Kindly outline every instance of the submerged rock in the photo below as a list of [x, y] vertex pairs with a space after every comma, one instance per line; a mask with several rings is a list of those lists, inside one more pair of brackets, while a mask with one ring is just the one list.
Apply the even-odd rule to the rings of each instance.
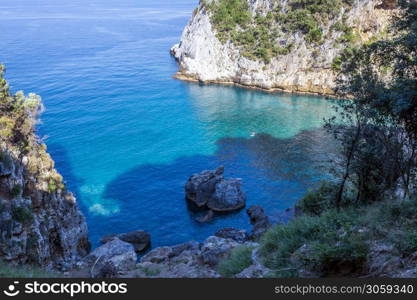
[[212, 221], [214, 217], [214, 212], [211, 210], [210, 210], [202, 216], [201, 217], [197, 217], [196, 220], [197, 222], [202, 223], [207, 223]]
[[188, 181], [185, 187], [186, 199], [199, 208], [209, 209], [215, 212], [228, 212], [238, 210], [242, 208], [246, 205], [246, 198], [244, 193], [241, 188], [241, 180], [237, 179], [224, 179], [224, 167], [220, 167], [216, 170], [208, 170], [191, 176]]
[[103, 244], [104, 244], [110, 241], [116, 237], [123, 241], [133, 245], [134, 248], [137, 253], [143, 252], [149, 248], [151, 243], [151, 238], [150, 234], [146, 232], [141, 230], [136, 230], [138, 231], [133, 231], [128, 233], [109, 235], [104, 237], [99, 241]]

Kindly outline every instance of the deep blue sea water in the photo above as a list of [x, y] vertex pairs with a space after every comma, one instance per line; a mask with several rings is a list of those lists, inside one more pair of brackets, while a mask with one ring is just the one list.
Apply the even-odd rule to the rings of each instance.
[[332, 113], [331, 104], [323, 98], [282, 94], [267, 94], [262, 92], [222, 86], [206, 86], [178, 81], [171, 78], [177, 69], [177, 64], [169, 54], [170, 47], [179, 41], [181, 33], [198, 1], [194, 0], [116, 0], [5, 0], [0, 2], [0, 61], [7, 66], [7, 78], [13, 91], [35, 92], [42, 96], [46, 109], [37, 131], [44, 138], [60, 172], [64, 175], [67, 185], [75, 193], [88, 222], [91, 239], [96, 244], [102, 235], [142, 229], [151, 233], [154, 246], [171, 245], [191, 240], [202, 240], [219, 229], [228, 226], [250, 229], [245, 211], [217, 217], [210, 224], [198, 224], [184, 201], [183, 185], [191, 174], [222, 165], [226, 166], [226, 175], [243, 179], [249, 205], [256, 204], [262, 205], [273, 219], [278, 220], [286, 208], [291, 207], [324, 173], [323, 168], [332, 144], [320, 128], [323, 119]]

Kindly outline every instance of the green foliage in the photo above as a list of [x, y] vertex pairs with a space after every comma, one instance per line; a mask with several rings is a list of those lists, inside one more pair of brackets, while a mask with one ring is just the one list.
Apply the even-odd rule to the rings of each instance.
[[12, 210], [12, 217], [14, 220], [23, 224], [31, 224], [33, 221], [33, 215], [31, 211], [28, 208], [24, 207], [13, 207]]
[[240, 246], [233, 249], [229, 257], [219, 263], [218, 267], [218, 271], [222, 276], [227, 277], [231, 277], [241, 272], [252, 264], [252, 254], [253, 248], [245, 246]]
[[323, 182], [319, 187], [319, 188], [315, 190], [311, 190], [297, 203], [296, 207], [304, 213], [314, 215], [320, 215], [322, 212], [335, 207], [334, 201], [338, 186], [334, 183], [328, 182]]
[[368, 246], [366, 242], [367, 235], [359, 231], [360, 221], [357, 216], [357, 212], [351, 209], [347, 209], [343, 212], [338, 212], [334, 210], [329, 210], [318, 216], [303, 216], [297, 218], [286, 225], [278, 225], [263, 236], [261, 240], [261, 255], [264, 257], [266, 266], [278, 272], [278, 274], [282, 271], [296, 270], [300, 268], [306, 268], [310, 270], [326, 274], [338, 271], [338, 267], [344, 265], [350, 265], [355, 266], [360, 269], [365, 260], [368, 253]]
[[[253, 60], [262, 60], [265, 64], [269, 64], [272, 58], [281, 55], [286, 55], [292, 50], [292, 44], [287, 42], [287, 39], [282, 36], [283, 32], [297, 33], [298, 32], [302, 33], [309, 44], [319, 44], [323, 42], [323, 29], [330, 20], [335, 18], [342, 12], [342, 8], [349, 9], [354, 1], [346, 0], [289, 0], [286, 10], [281, 7], [279, 1], [274, 1], [271, 10], [265, 15], [258, 13], [253, 18], [249, 9], [248, 0], [219, 0], [208, 5], [203, 2], [203, 6], [207, 8], [211, 13], [211, 20], [213, 25], [217, 32], [218, 39], [223, 43], [229, 41], [241, 47], [243, 56]], [[336, 26], [333, 30], [346, 31], [342, 40], [353, 40], [352, 33], [344, 27]]]
[[34, 266], [14, 266], [10, 264], [0, 261], [0, 278], [54, 278], [59, 277], [58, 274], [53, 273], [46, 271]]
[[[415, 2], [399, 1], [403, 7], [402, 14], [391, 27], [392, 38], [365, 45], [359, 49], [347, 48], [333, 63], [333, 68], [339, 70], [339, 76], [337, 82], [337, 92], [341, 98], [353, 97], [354, 101], [341, 101], [336, 110], [340, 117], [338, 122], [333, 118], [327, 122], [327, 127], [340, 143], [342, 157], [339, 194], [336, 201], [340, 206], [341, 194], [346, 188], [346, 184], [353, 186], [357, 194], [356, 203], [368, 203], [381, 200], [384, 194], [401, 186], [405, 198], [409, 197], [415, 188], [413, 182], [417, 181], [417, 29], [417, 6]], [[345, 125], [340, 127], [340, 122]]]
[[18, 92], [14, 95], [10, 94], [8, 85], [4, 77], [4, 73], [5, 69], [3, 65], [0, 65], [0, 139], [7, 140], [11, 140], [13, 139], [21, 141], [23, 145], [33, 129], [33, 120], [41, 106], [41, 98], [35, 94], [30, 94], [26, 97], [23, 92]]
[[22, 186], [19, 184], [15, 184], [17, 185], [14, 185], [10, 192], [13, 197], [15, 198], [19, 196], [20, 196], [20, 195], [22, 191]]
[[382, 239], [386, 241], [386, 243], [394, 245], [399, 255], [404, 256], [410, 255], [417, 251], [417, 230], [415, 225], [417, 221], [417, 196], [415, 196], [410, 199], [403, 201], [386, 201], [368, 210], [364, 218], [367, 222], [370, 229], [376, 239]]

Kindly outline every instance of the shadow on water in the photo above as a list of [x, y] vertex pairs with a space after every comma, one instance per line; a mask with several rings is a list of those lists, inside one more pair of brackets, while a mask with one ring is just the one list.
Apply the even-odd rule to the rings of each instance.
[[83, 180], [75, 176], [68, 154], [68, 151], [62, 145], [58, 144], [48, 144], [48, 151], [51, 155], [55, 163], [56, 168], [63, 177], [67, 188], [76, 196], [78, 205], [82, 211], [85, 216], [87, 220], [88, 225], [90, 225], [89, 220], [89, 211], [87, 207], [82, 200], [81, 195], [82, 194], [78, 188], [84, 184]]
[[329, 156], [333, 150], [331, 139], [322, 129], [312, 131], [305, 131], [290, 139], [278, 139], [266, 134], [259, 134], [251, 138], [225, 138], [218, 140], [216, 153], [211, 156], [198, 155], [179, 158], [170, 164], [149, 164], [136, 167], [118, 177], [106, 186], [103, 198], [118, 201], [120, 213], [110, 216], [89, 216], [90, 223], [99, 224], [89, 229], [94, 242], [106, 234], [142, 229], [151, 233], [154, 246], [170, 245], [193, 240], [202, 240], [222, 227], [251, 228], [244, 210], [233, 214], [217, 216], [210, 224], [199, 224], [194, 220], [195, 214], [188, 209], [184, 196], [184, 185], [190, 175], [208, 169], [213, 169], [221, 165], [225, 165], [225, 176], [242, 178], [244, 189], [248, 197], [247, 205], [259, 204], [264, 207], [271, 217], [282, 215], [282, 211], [294, 204], [315, 183], [326, 176], [324, 170], [328, 164]]

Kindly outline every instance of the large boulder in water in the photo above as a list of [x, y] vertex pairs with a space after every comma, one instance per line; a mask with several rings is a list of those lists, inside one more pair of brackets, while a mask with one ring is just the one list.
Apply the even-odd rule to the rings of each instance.
[[151, 239], [151, 238], [150, 234], [146, 232], [141, 230], [136, 230], [138, 231], [132, 231], [132, 232], [114, 235], [109, 235], [104, 237], [100, 240], [102, 244], [104, 244], [110, 241], [116, 237], [122, 241], [126, 242], [132, 245], [137, 253], [140, 253], [146, 250], [150, 247]]
[[223, 177], [224, 169], [223, 167], [219, 167], [218, 169], [213, 171], [211, 170], [204, 171], [198, 174], [195, 174], [191, 176], [185, 186], [186, 196], [187, 199], [198, 207], [205, 207], [215, 191], [216, 185], [224, 179]]
[[211, 210], [221, 212], [235, 211], [244, 207], [246, 203], [246, 199], [244, 194], [241, 188], [241, 180], [237, 179], [230, 179], [226, 180], [223, 180], [217, 183], [214, 193], [207, 203], [207, 205]]
[[189, 179], [185, 187], [186, 199], [199, 208], [206, 208], [216, 212], [228, 212], [237, 210], [243, 208], [246, 204], [246, 198], [241, 186], [241, 179], [224, 179], [224, 167], [220, 167], [216, 170], [210, 170], [201, 172], [201, 173], [192, 175]]

